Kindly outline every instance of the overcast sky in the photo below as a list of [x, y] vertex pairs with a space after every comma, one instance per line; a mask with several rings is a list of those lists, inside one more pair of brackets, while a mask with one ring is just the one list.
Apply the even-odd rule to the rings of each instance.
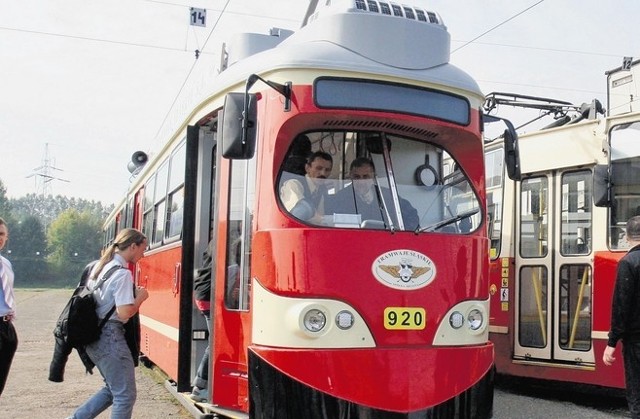
[[[10, 198], [43, 192], [100, 201], [107, 205], [118, 202], [125, 194], [131, 177], [125, 166], [136, 149], [153, 153], [205, 92], [218, 67], [220, 44], [237, 31], [265, 33], [270, 27], [298, 28], [307, 6], [306, 0], [208, 0], [194, 2], [135, 0], [0, 0], [0, 176]], [[640, 3], [636, 0], [417, 0], [403, 4], [418, 4], [440, 13], [452, 37], [451, 62], [474, 76], [485, 94], [493, 91], [512, 92], [562, 99], [579, 104], [597, 98], [606, 106], [606, 71], [619, 67], [625, 56], [640, 58]], [[189, 26], [189, 6], [207, 9], [207, 28]], [[56, 178], [42, 188], [43, 165], [48, 167], [48, 174]], [[416, 54], [425, 53], [416, 42]], [[195, 49], [203, 51], [196, 61]]]

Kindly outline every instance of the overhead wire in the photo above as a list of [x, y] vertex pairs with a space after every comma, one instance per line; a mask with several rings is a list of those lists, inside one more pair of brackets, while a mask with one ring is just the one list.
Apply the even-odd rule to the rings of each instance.
[[546, 0], [539, 0], [538, 2], [530, 6], [518, 13], [505, 20], [491, 28], [459, 47], [450, 52], [452, 54], [467, 46], [472, 43], [501, 26], [521, 15], [530, 10], [534, 7], [540, 4]]
[[184, 52], [186, 51], [184, 49], [160, 46], [156, 45], [136, 43], [133, 42], [117, 41], [107, 39], [73, 35], [62, 34], [42, 31], [3, 27], [0, 26], [0, 30], [4, 30], [48, 36], [58, 37], [63, 38], [97, 42], [138, 47], [173, 51]]
[[[173, 109], [189, 78], [198, 62], [198, 58], [197, 55], [183, 82], [167, 112], [154, 137], [157, 138], [170, 114]], [[208, 42], [210, 38], [217, 26], [225, 12], [231, 0], [227, 0], [224, 6], [202, 46], [201, 52], [205, 49]]]

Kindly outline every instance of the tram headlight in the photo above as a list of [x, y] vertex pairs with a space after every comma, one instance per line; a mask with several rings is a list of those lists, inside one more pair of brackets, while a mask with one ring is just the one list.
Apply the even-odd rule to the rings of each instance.
[[469, 311], [467, 319], [467, 323], [469, 327], [472, 331], [478, 331], [483, 327], [484, 323], [484, 318], [482, 312], [478, 309], [473, 309]]
[[464, 322], [464, 318], [463, 314], [458, 311], [454, 311], [450, 316], [449, 318], [449, 322], [452, 328], [457, 329], [461, 328], [463, 326]]
[[350, 312], [346, 310], [341, 310], [336, 316], [336, 324], [339, 329], [344, 330], [350, 329], [353, 325], [355, 320], [354, 315]]
[[319, 309], [314, 308], [309, 310], [304, 314], [303, 323], [305, 328], [309, 331], [315, 333], [319, 332], [325, 327], [326, 323], [326, 315]]

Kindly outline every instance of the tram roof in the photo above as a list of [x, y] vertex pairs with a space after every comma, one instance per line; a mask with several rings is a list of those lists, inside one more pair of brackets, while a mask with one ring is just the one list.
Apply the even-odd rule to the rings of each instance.
[[[435, 22], [427, 22], [376, 13], [367, 13], [360, 10], [348, 9], [317, 16], [306, 25], [292, 34], [285, 34], [275, 41], [273, 35], [241, 34], [228, 44], [230, 65], [217, 78], [215, 91], [223, 91], [245, 80], [251, 74], [262, 74], [276, 70], [289, 69], [307, 69], [345, 71], [373, 76], [398, 78], [443, 86], [452, 90], [459, 90], [483, 98], [479, 85], [465, 72], [450, 64], [450, 36], [440, 18]], [[252, 52], [251, 42], [262, 43], [268, 46], [266, 50], [244, 57], [234, 57], [234, 48]]]

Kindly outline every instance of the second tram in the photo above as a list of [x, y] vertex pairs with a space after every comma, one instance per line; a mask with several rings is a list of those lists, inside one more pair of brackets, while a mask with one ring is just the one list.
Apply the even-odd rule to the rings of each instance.
[[[504, 177], [501, 159], [503, 151], [498, 141], [488, 146], [486, 151], [489, 228], [491, 260], [490, 276], [491, 306], [490, 339], [495, 344], [497, 372], [504, 374], [616, 388], [625, 387], [622, 360], [607, 368], [602, 361], [602, 353], [607, 342], [617, 262], [629, 248], [625, 238], [624, 225], [629, 218], [640, 213], [640, 116], [634, 96], [627, 91], [639, 68], [636, 62], [631, 70], [620, 68], [607, 73], [609, 82], [609, 101], [607, 117], [599, 117], [603, 110], [596, 100], [590, 106], [572, 107], [566, 103], [542, 98], [518, 97], [501, 94], [489, 96], [488, 104], [521, 104], [557, 115], [558, 119], [549, 127], [519, 136], [522, 179], [516, 182]], [[573, 117], [565, 112], [578, 111]]]

